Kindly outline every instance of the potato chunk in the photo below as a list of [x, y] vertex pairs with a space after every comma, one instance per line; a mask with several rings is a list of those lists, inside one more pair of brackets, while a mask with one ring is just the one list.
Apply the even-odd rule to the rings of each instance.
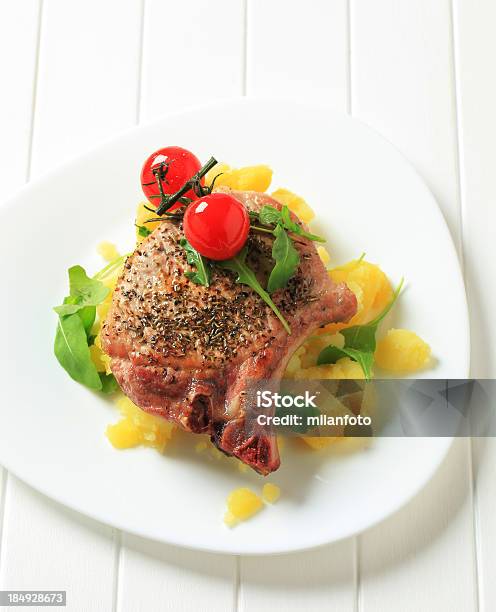
[[330, 262], [331, 260], [329, 253], [325, 247], [321, 246], [317, 246], [317, 251], [318, 253], [320, 258], [326, 267]]
[[115, 244], [111, 243], [107, 241], [104, 241], [98, 244], [97, 250], [100, 255], [108, 262], [118, 258], [119, 254], [115, 245]]
[[427, 366], [430, 360], [431, 352], [430, 346], [416, 334], [411, 331], [403, 329], [391, 329], [383, 339], [378, 342], [375, 354], [375, 359], [378, 366], [384, 369], [396, 372], [415, 372]]
[[174, 424], [162, 418], [148, 414], [143, 411], [138, 407], [127, 397], [122, 396], [117, 400], [117, 405], [123, 418], [118, 423], [108, 426], [106, 433], [108, 439], [115, 448], [124, 449], [142, 445], [154, 448], [162, 453], [175, 428]]
[[140, 202], [137, 207], [135, 223], [137, 227], [136, 228], [136, 236], [138, 244], [142, 242], [145, 237], [140, 235], [139, 231], [139, 227], [144, 227], [151, 232], [160, 225], [160, 221], [150, 223], [146, 223], [147, 220], [154, 218], [157, 218], [155, 214], [149, 210], [144, 207], [153, 208], [153, 204], [152, 206], [147, 200], [146, 202]]
[[215, 165], [213, 169], [208, 172], [205, 178], [205, 184], [210, 186], [216, 176], [215, 187], [222, 186], [226, 186], [236, 190], [242, 190], [264, 192], [268, 189], [272, 180], [272, 171], [270, 167], [263, 165], [248, 166], [237, 169], [233, 169], [228, 165], [223, 163]]
[[231, 527], [237, 524], [238, 522], [246, 520], [263, 508], [263, 500], [255, 493], [251, 490], [245, 487], [241, 487], [231, 492], [227, 499], [227, 511], [224, 518], [224, 522]]
[[281, 189], [274, 191], [271, 195], [272, 197], [282, 204], [285, 205], [305, 223], [308, 223], [316, 216], [312, 209], [302, 197], [286, 189]]
[[358, 304], [357, 312], [348, 323], [332, 323], [324, 327], [320, 333], [334, 333], [344, 328], [369, 322], [382, 312], [392, 299], [393, 295], [393, 289], [389, 280], [380, 267], [361, 259], [352, 261], [342, 266], [330, 270], [329, 274], [333, 281], [337, 283], [345, 282], [356, 295]]
[[280, 496], [280, 492], [281, 494], [280, 488], [272, 483], [265, 483], [262, 490], [262, 494], [264, 501], [269, 502], [267, 503], [273, 504], [279, 500]]

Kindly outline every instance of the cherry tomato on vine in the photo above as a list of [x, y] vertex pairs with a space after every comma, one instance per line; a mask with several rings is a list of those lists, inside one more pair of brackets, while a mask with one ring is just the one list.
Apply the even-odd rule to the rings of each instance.
[[250, 226], [249, 214], [243, 204], [231, 195], [222, 193], [213, 193], [196, 200], [187, 207], [184, 217], [183, 224], [185, 236], [189, 243], [202, 255], [213, 260], [224, 260], [229, 259], [238, 253], [246, 242]]
[[[159, 149], [150, 155], [143, 164], [141, 175], [141, 182], [143, 191], [148, 200], [157, 208], [161, 202], [158, 180], [161, 182], [163, 193], [167, 195], [175, 193], [200, 170], [201, 164], [198, 158], [191, 152], [181, 147], [172, 146]], [[196, 200], [196, 194], [191, 189], [184, 196]], [[182, 205], [178, 203], [171, 207], [170, 212]], [[203, 178], [200, 184], [204, 184]]]

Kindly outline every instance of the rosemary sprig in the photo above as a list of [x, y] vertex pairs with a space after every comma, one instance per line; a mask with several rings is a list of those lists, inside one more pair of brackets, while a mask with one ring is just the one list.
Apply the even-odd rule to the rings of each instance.
[[183, 219], [183, 214], [166, 213], [166, 217], [151, 218], [144, 221], [144, 223], [161, 222], [165, 221], [169, 219]]

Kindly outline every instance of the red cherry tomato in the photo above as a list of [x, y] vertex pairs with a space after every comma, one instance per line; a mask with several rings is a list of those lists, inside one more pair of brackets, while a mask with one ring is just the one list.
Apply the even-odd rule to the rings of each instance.
[[[189, 151], [180, 147], [172, 146], [159, 149], [150, 155], [146, 160], [143, 165], [141, 173], [141, 182], [143, 191], [148, 200], [157, 208], [160, 204], [160, 192], [157, 180], [157, 175], [161, 182], [164, 194], [172, 194], [176, 192], [195, 174], [200, 170], [201, 164], [197, 157]], [[194, 200], [197, 196], [191, 189], [184, 196]], [[171, 207], [171, 211], [181, 206], [181, 204], [176, 204]], [[203, 179], [200, 183], [204, 184]]]
[[224, 193], [214, 193], [196, 200], [187, 207], [184, 217], [184, 230], [185, 236], [189, 243], [202, 255], [213, 260], [226, 260], [237, 254], [242, 248], [246, 242], [250, 225], [249, 215], [242, 203], [232, 196]]

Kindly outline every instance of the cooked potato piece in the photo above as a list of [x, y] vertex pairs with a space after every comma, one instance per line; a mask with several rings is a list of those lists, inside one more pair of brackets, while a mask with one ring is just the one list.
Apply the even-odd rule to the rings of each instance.
[[115, 245], [112, 243], [104, 241], [98, 245], [97, 250], [100, 255], [108, 262], [118, 258], [119, 254]]
[[140, 202], [137, 207], [135, 225], [136, 223], [136, 236], [138, 244], [142, 242], [145, 237], [139, 234], [139, 227], [145, 227], [151, 232], [160, 225], [160, 221], [150, 223], [146, 223], [147, 220], [157, 217], [154, 213], [146, 209], [145, 206], [149, 208], [154, 207], [147, 201], [144, 202]]
[[301, 438], [308, 446], [314, 450], [320, 450], [327, 447], [336, 442], [343, 439], [337, 436], [325, 437], [327, 436], [316, 437], [302, 436]]
[[278, 189], [271, 194], [272, 197], [282, 204], [285, 205], [305, 223], [309, 223], [315, 216], [315, 214], [311, 208], [303, 198], [286, 189]]
[[388, 331], [386, 336], [378, 342], [375, 354], [375, 359], [378, 366], [384, 369], [396, 372], [415, 372], [427, 366], [430, 360], [431, 354], [430, 346], [416, 334], [411, 331], [403, 329], [392, 329]]
[[223, 185], [227, 183], [223, 182], [229, 179], [226, 177], [229, 177], [232, 170], [228, 164], [224, 163], [217, 163], [205, 176], [205, 185], [210, 186], [215, 178], [215, 186]]
[[114, 448], [121, 449], [126, 449], [135, 447], [140, 445], [143, 439], [141, 431], [128, 419], [123, 419], [116, 424], [107, 426], [106, 435]]
[[232, 175], [235, 181], [236, 185], [235, 189], [242, 190], [251, 190], [261, 192], [265, 192], [270, 186], [272, 179], [272, 169], [265, 165], [256, 165], [258, 166], [245, 167], [232, 171]]
[[120, 449], [129, 448], [140, 445], [148, 446], [156, 449], [161, 453], [170, 439], [175, 428], [175, 425], [165, 419], [147, 414], [139, 408], [128, 398], [122, 395], [117, 401], [117, 405], [123, 418], [118, 423], [108, 426], [106, 433], [109, 440], [114, 447]]
[[356, 295], [358, 304], [357, 313], [348, 323], [332, 323], [324, 327], [320, 333], [334, 333], [346, 327], [366, 323], [374, 319], [390, 302], [393, 296], [393, 289], [389, 280], [382, 270], [376, 265], [362, 259], [352, 261], [342, 266], [330, 270], [329, 275], [336, 283], [345, 282]]
[[309, 337], [302, 347], [303, 351], [300, 357], [301, 368], [309, 368], [316, 365], [317, 360], [320, 353], [323, 349], [332, 344], [340, 348], [342, 348], [344, 344], [344, 337], [340, 333], [336, 334], [320, 334]]
[[331, 260], [329, 253], [325, 247], [321, 246], [317, 246], [317, 251], [319, 255], [319, 256], [326, 267], [330, 262]]
[[231, 527], [241, 521], [246, 520], [263, 508], [263, 501], [256, 493], [245, 487], [240, 488], [236, 489], [229, 494], [227, 501], [227, 511], [224, 518], [224, 522]]
[[213, 169], [208, 172], [205, 178], [205, 184], [210, 185], [217, 176], [214, 187], [225, 186], [235, 190], [243, 190], [264, 192], [269, 188], [272, 178], [272, 172], [271, 168], [265, 165], [259, 165], [243, 167], [238, 169], [233, 169], [227, 164], [222, 163], [216, 165]]
[[94, 344], [89, 347], [90, 353], [91, 358], [98, 372], [106, 372], [107, 366], [106, 367], [105, 357], [107, 357], [103, 352], [100, 346]]
[[101, 334], [99, 329], [94, 341], [94, 353], [95, 354], [91, 353], [92, 359], [97, 367], [97, 370], [99, 370], [99, 363], [102, 363], [104, 366], [104, 370], [107, 375], [112, 373], [110, 366], [111, 359], [108, 355], [103, 352], [101, 345]]
[[265, 483], [262, 490], [262, 496], [265, 501], [271, 504], [277, 502], [280, 497], [280, 492], [281, 494], [280, 488], [272, 483]]

